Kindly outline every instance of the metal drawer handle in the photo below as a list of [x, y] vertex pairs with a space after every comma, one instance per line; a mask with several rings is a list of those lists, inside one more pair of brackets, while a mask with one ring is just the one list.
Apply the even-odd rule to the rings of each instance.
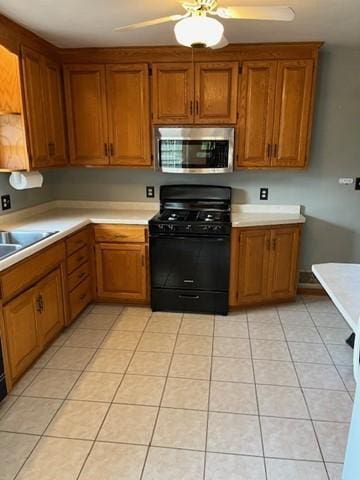
[[85, 276], [86, 273], [84, 272], [80, 272], [82, 273], [79, 273], [78, 277], [79, 279]]
[[82, 294], [79, 298], [80, 300], [84, 300], [86, 298], [87, 294], [86, 293]]
[[196, 299], [194, 300], [200, 299], [200, 296], [198, 295], [178, 295], [178, 298], [183, 299]]
[[185, 280], [182, 282], [187, 283], [194, 283], [194, 280], [192, 280], [188, 279], [190, 280]]

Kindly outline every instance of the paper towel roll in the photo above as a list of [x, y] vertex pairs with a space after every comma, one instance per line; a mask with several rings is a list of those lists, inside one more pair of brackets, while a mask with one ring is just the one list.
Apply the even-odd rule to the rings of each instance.
[[17, 190], [21, 190], [35, 188], [41, 188], [43, 183], [43, 177], [41, 173], [37, 171], [31, 172], [12, 172], [9, 178], [9, 182], [12, 187]]

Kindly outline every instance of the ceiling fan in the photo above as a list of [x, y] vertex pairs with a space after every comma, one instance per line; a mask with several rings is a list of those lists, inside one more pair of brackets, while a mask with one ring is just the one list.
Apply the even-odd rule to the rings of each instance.
[[210, 16], [217, 16], [223, 19], [260, 20], [291, 21], [295, 19], [295, 13], [290, 7], [284, 6], [239, 6], [219, 7], [217, 0], [196, 0], [192, 3], [183, 3], [182, 5], [186, 12], [184, 15], [177, 14], [146, 21], [120, 27], [113, 30], [117, 32], [126, 31], [171, 22], [176, 22], [174, 29], [175, 35], [178, 42], [183, 45], [194, 48], [199, 47], [221, 48], [225, 46], [229, 43], [224, 34], [224, 28], [221, 22]]

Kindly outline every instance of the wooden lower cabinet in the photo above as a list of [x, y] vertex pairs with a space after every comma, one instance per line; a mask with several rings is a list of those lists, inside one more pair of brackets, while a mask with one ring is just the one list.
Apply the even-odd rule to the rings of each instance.
[[272, 253], [270, 256], [270, 260], [268, 292], [269, 296], [273, 299], [279, 299], [292, 297], [296, 294], [297, 280], [297, 270], [300, 234], [300, 228], [281, 228], [272, 230], [271, 235], [271, 245]]
[[8, 354], [8, 362], [12, 381], [18, 379], [20, 376], [30, 365], [39, 354], [41, 350], [41, 346], [37, 324], [36, 288], [31, 288], [7, 304], [3, 309], [5, 336], [6, 345]]
[[106, 299], [115, 299], [127, 301], [144, 302], [147, 297], [147, 271], [146, 244], [98, 243], [95, 248], [97, 279], [97, 293], [99, 298]]
[[260, 228], [248, 228], [244, 229], [234, 228], [232, 232], [230, 288], [229, 302], [232, 307], [265, 303], [277, 300], [290, 300], [296, 295], [297, 281], [297, 273], [300, 233], [300, 226], [296, 226]]
[[64, 313], [62, 287], [62, 281], [60, 268], [56, 270], [40, 281], [37, 287], [37, 299], [40, 309], [37, 316], [37, 326], [41, 345], [44, 346], [54, 339], [64, 326]]
[[12, 381], [17, 380], [41, 352], [46, 345], [57, 335], [64, 326], [64, 317], [61, 272], [58, 268], [34, 286], [17, 296], [3, 307], [5, 337], [9, 368]]

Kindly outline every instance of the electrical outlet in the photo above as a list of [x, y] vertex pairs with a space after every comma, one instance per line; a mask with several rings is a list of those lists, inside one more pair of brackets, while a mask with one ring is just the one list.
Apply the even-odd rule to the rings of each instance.
[[11, 204], [10, 195], [8, 194], [1, 196], [1, 206], [2, 210], [7, 210], [11, 208]]
[[269, 189], [264, 187], [260, 188], [260, 200], [268, 200]]
[[154, 198], [155, 194], [155, 191], [154, 186], [146, 186], [146, 197], [149, 198]]
[[355, 180], [355, 190], [360, 190], [360, 177], [357, 177]]

